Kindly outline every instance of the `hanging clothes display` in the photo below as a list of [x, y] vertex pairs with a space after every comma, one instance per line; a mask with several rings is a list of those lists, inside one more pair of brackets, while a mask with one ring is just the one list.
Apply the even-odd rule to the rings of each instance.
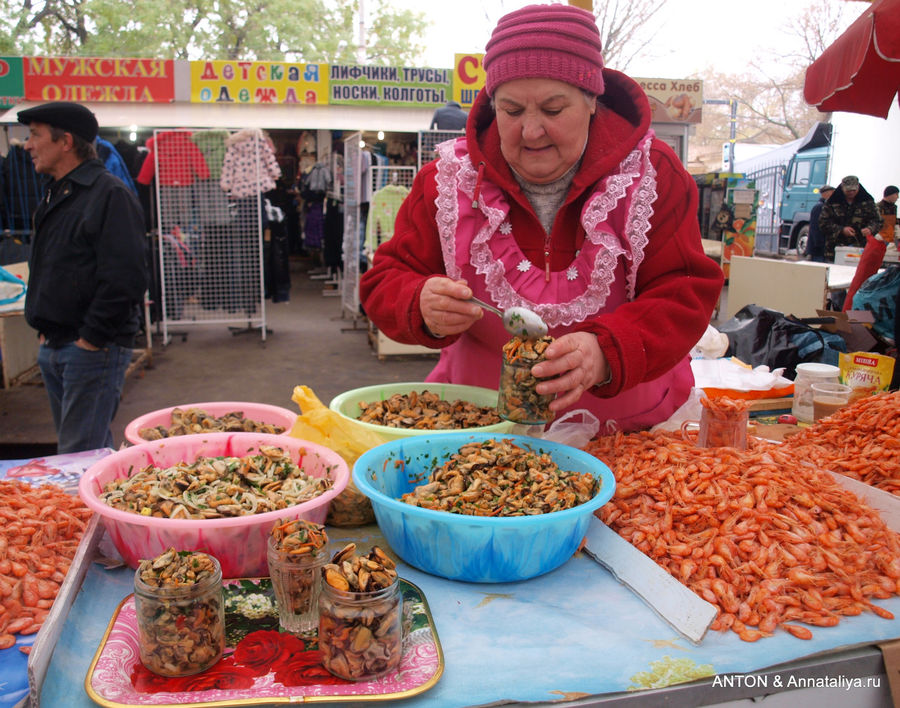
[[108, 141], [103, 138], [98, 136], [96, 139], [96, 149], [99, 157], [108, 171], [123, 181], [130, 190], [138, 197], [138, 191], [126, 164], [122, 157], [113, 145]]
[[209, 171], [209, 179], [220, 180], [226, 152], [226, 141], [230, 134], [227, 130], [201, 130], [193, 132], [190, 136], [191, 141], [195, 144], [202, 154]]
[[[137, 177], [137, 182], [149, 185], [155, 176], [159, 190], [160, 213], [165, 218], [165, 222], [160, 224], [160, 229], [165, 232], [177, 227], [185, 228], [194, 222], [192, 186], [197, 179], [205, 179], [209, 177], [209, 170], [202, 153], [191, 140], [188, 131], [163, 131], [147, 141], [148, 154]], [[159, 165], [157, 175], [157, 161]]]
[[0, 231], [4, 231], [0, 238], [0, 265], [4, 265], [28, 260], [30, 252], [31, 217], [44, 193], [44, 179], [35, 172], [32, 160], [21, 144], [12, 143], [5, 158], [0, 159]]
[[365, 250], [366, 254], [373, 254], [379, 245], [392, 237], [395, 219], [401, 205], [409, 192], [408, 188], [402, 185], [388, 184], [377, 191], [373, 194], [369, 209], [366, 230]]
[[327, 193], [331, 190], [333, 179], [330, 168], [323, 162], [317, 162], [306, 171], [301, 173], [299, 181], [299, 194], [304, 203], [304, 222], [303, 226], [304, 238], [304, 244], [307, 249], [317, 250], [322, 247], [324, 227], [324, 204]]
[[322, 245], [324, 266], [332, 270], [342, 268], [342, 251], [344, 216], [343, 204], [339, 200], [329, 198], [325, 204]]
[[325, 219], [324, 212], [325, 201], [317, 202], [305, 202], [303, 210], [304, 214], [303, 219], [303, 242], [306, 248], [310, 250], [317, 250], [323, 248]]
[[232, 135], [226, 141], [226, 152], [220, 182], [221, 186], [232, 198], [239, 199], [259, 195], [275, 188], [277, 178], [281, 176], [281, 171], [271, 142], [260, 129], [256, 128], [243, 129]]
[[[158, 259], [153, 268], [159, 276], [158, 298], [162, 315], [162, 335], [167, 340], [169, 325], [188, 326], [209, 322], [234, 324], [232, 333], [253, 332], [257, 324], [264, 340], [266, 334], [263, 280], [264, 265], [262, 233], [268, 222], [260, 207], [260, 196], [268, 181], [268, 167], [265, 160], [272, 152], [264, 136], [259, 150], [255, 141], [262, 131], [170, 130], [157, 131], [148, 142], [148, 154], [138, 175], [138, 184], [152, 182], [159, 197], [157, 204], [159, 231], [156, 243]], [[240, 152], [249, 146], [251, 158], [246, 159]]]
[[113, 146], [122, 158], [135, 185], [139, 200], [144, 211], [145, 219], [145, 226], [148, 231], [152, 230], [155, 219], [153, 211], [153, 202], [149, 185], [138, 183], [137, 179], [145, 159], [149, 153], [146, 148], [123, 139], [118, 139]]
[[286, 216], [283, 210], [271, 201], [275, 197], [276, 191], [268, 192], [264, 201], [268, 227], [264, 235], [264, 289], [266, 298], [271, 299], [273, 303], [286, 302], [290, 300], [290, 275], [288, 251], [288, 238], [286, 230]]
[[255, 311], [260, 300], [260, 261], [253, 256], [259, 252], [259, 227], [266, 228], [267, 220], [261, 204], [262, 194], [275, 188], [277, 178], [281, 176], [273, 145], [261, 129], [247, 127], [226, 138], [226, 152], [219, 185], [228, 193], [236, 209], [234, 222], [229, 226], [232, 261], [235, 267], [228, 281], [233, 291], [227, 308], [251, 313]]
[[198, 179], [193, 186], [195, 202], [198, 206], [198, 223], [202, 241], [201, 254], [201, 276], [200, 305], [207, 310], [216, 310], [229, 300], [232, 288], [228, 277], [233, 270], [231, 249], [233, 238], [231, 227], [235, 218], [226, 193], [220, 184], [226, 153], [226, 141], [231, 134], [226, 130], [203, 130], [193, 132], [190, 137], [202, 154], [209, 170], [209, 178]]
[[30, 233], [32, 215], [44, 193], [44, 180], [35, 172], [32, 159], [21, 144], [12, 143], [2, 164], [2, 208], [0, 208], [0, 220], [3, 230]]

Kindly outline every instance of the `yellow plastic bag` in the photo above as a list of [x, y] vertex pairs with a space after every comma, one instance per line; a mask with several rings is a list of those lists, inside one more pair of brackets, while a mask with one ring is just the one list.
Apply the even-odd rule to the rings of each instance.
[[[322, 445], [336, 452], [352, 467], [358, 457], [368, 450], [385, 442], [380, 436], [348, 420], [325, 406], [308, 386], [299, 385], [294, 388], [292, 399], [300, 408], [300, 412], [289, 435]], [[374, 513], [368, 498], [357, 489], [351, 480], [346, 489], [332, 500], [325, 523], [335, 526], [355, 526], [374, 522]]]

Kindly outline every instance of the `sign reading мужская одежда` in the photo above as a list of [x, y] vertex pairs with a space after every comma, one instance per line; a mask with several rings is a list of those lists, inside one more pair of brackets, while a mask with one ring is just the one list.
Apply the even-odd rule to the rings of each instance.
[[191, 101], [201, 103], [375, 105], [414, 106], [441, 106], [449, 99], [452, 75], [449, 69], [316, 64], [252, 61], [218, 61], [191, 62]]
[[173, 60], [137, 58], [47, 57], [22, 57], [24, 99], [31, 101], [119, 102], [168, 102], [174, 100]]

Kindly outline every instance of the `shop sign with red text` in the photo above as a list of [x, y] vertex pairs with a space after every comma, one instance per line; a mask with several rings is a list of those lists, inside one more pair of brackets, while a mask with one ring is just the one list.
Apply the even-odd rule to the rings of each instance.
[[484, 54], [456, 54], [454, 62], [453, 89], [453, 99], [465, 109], [471, 108], [480, 90], [484, 88], [485, 82], [485, 74], [482, 64]]
[[142, 103], [169, 102], [175, 100], [173, 60], [138, 58], [48, 57], [24, 57], [25, 98], [31, 101], [120, 102]]

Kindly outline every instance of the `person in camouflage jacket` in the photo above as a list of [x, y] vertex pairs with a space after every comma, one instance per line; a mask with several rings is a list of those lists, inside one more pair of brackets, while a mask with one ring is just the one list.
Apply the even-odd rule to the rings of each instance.
[[850, 246], [865, 247], [868, 238], [878, 232], [881, 226], [882, 220], [874, 199], [859, 182], [858, 178], [854, 176], [843, 177], [841, 184], [826, 201], [819, 215], [819, 227], [825, 237], [825, 262], [834, 262], [836, 246]]

